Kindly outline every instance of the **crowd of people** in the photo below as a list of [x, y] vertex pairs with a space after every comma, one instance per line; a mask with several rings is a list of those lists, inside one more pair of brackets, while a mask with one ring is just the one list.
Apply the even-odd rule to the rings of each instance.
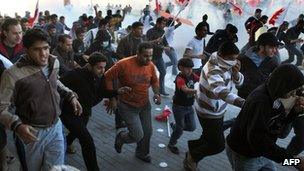
[[[202, 21], [195, 26], [195, 35], [186, 45], [182, 56], [178, 56], [174, 47], [174, 31], [183, 24], [177, 19], [151, 16], [151, 10], [149, 6], [143, 9], [143, 15], [126, 28], [121, 28], [125, 17], [132, 9], [127, 6], [123, 10], [118, 5], [114, 15], [109, 4], [105, 17], [95, 5], [95, 17], [83, 13], [70, 29], [65, 23], [65, 17], [45, 11], [39, 13], [38, 23], [31, 27], [30, 16], [1, 17], [0, 62], [1, 75], [0, 92], [0, 170], [5, 170], [7, 166], [15, 157], [10, 154], [6, 146], [7, 142], [6, 131], [13, 131], [15, 144], [22, 169], [31, 171], [50, 170], [54, 165], [65, 165], [65, 153], [75, 154], [74, 139], [79, 140], [85, 165], [88, 171], [100, 170], [96, 155], [96, 147], [87, 125], [92, 113], [92, 108], [107, 97], [106, 112], [115, 114], [115, 127], [118, 131], [113, 145], [117, 153], [121, 153], [124, 144], [137, 143], [135, 157], [150, 164], [152, 158], [150, 154], [150, 141], [152, 136], [151, 97], [153, 103], [160, 105], [162, 96], [170, 96], [166, 87], [165, 77], [168, 67], [172, 66], [172, 73], [175, 77], [175, 89], [172, 108], [175, 122], [170, 124], [173, 132], [168, 144], [168, 149], [175, 154], [179, 154], [178, 141], [184, 131], [196, 131], [196, 113], [203, 133], [197, 139], [188, 141], [188, 150], [182, 165], [187, 170], [195, 171], [199, 162], [206, 157], [226, 151], [232, 169], [238, 171], [263, 170], [277, 170], [274, 162], [281, 163], [286, 159], [299, 158], [301, 163], [295, 167], [299, 170], [304, 170], [304, 158], [298, 155], [304, 150], [304, 76], [300, 70], [303, 66], [304, 48], [303, 39], [298, 37], [304, 32], [304, 13], [293, 22], [284, 21], [279, 27], [267, 28], [268, 16], [262, 14], [262, 9], [256, 9], [255, 14], [244, 23], [249, 39], [241, 50], [235, 44], [238, 40], [238, 31], [237, 27], [229, 23], [224, 28], [212, 32], [208, 23], [208, 16], [204, 13]], [[236, 118], [224, 121], [228, 103], [241, 109]], [[295, 134], [286, 149], [275, 143], [290, 134], [292, 127]], [[288, 50], [288, 59], [282, 62], [279, 48]], [[229, 135], [225, 137], [223, 131], [231, 127]], [[171, 60], [165, 64], [164, 53]], [[68, 134], [64, 136], [63, 127], [68, 130]], [[294, 60], [294, 54], [297, 58], [296, 64], [291, 64]], [[148, 96], [151, 86], [153, 97]], [[207, 42], [206, 35], [212, 36]]]

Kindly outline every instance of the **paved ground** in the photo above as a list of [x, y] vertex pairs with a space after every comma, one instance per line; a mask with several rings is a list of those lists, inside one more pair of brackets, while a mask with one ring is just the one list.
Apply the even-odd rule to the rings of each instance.
[[[96, 147], [99, 166], [101, 170], [112, 171], [156, 171], [160, 170], [175, 171], [183, 170], [182, 163], [185, 153], [187, 150], [187, 140], [198, 138], [201, 132], [201, 127], [197, 121], [197, 130], [191, 133], [185, 132], [179, 141], [178, 146], [182, 154], [178, 155], [173, 154], [166, 148], [162, 148], [158, 147], [159, 144], [163, 144], [167, 145], [169, 139], [167, 135], [167, 127], [165, 122], [159, 122], [153, 119], [153, 133], [151, 141], [151, 155], [153, 159], [151, 164], [145, 163], [135, 158], [134, 155], [135, 145], [133, 144], [124, 146], [121, 154], [116, 153], [113, 146], [116, 133], [114, 126], [114, 116], [107, 115], [101, 103], [94, 108], [92, 117], [88, 126], [90, 131], [93, 136]], [[227, 170], [231, 170], [225, 151], [221, 153], [210, 157], [208, 157], [200, 162], [198, 168], [201, 170], [216, 171]], [[74, 143], [77, 148], [77, 154], [71, 155], [67, 155], [67, 164], [71, 165], [82, 170], [86, 170], [82, 157], [81, 151], [78, 141]], [[156, 106], [154, 104], [152, 108], [153, 118], [161, 111], [154, 110], [157, 108], [162, 108], [166, 105], [171, 106], [171, 98], [163, 98], [163, 102], [161, 106]], [[229, 106], [229, 107], [224, 119], [228, 119], [232, 117], [237, 113], [238, 109], [234, 107]], [[283, 146], [286, 146], [293, 134], [292, 133], [289, 137], [278, 142]], [[18, 161], [10, 166], [11, 170], [18, 170], [19, 165]], [[162, 168], [158, 165], [162, 162], [166, 162], [168, 166], [166, 168]], [[283, 167], [278, 164], [279, 170], [292, 170], [294, 169]], [[163, 129], [165, 132], [158, 132], [157, 129]], [[174, 93], [171, 88], [170, 94]], [[174, 120], [172, 115], [170, 120]], [[11, 143], [10, 145], [11, 149], [13, 147]], [[224, 133], [227, 135], [228, 131]]]

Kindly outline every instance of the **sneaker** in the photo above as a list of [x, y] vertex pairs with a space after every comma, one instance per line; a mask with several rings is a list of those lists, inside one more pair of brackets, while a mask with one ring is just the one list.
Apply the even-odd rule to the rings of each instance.
[[195, 171], [197, 170], [196, 166], [197, 168], [197, 164], [196, 163], [192, 161], [192, 157], [190, 156], [189, 152], [186, 152], [185, 158], [183, 162], [183, 163], [185, 170], [190, 171]]
[[151, 160], [151, 156], [148, 155], [144, 157], [143, 157], [136, 155], [136, 159], [137, 158], [147, 163], [151, 163], [152, 158]]
[[120, 132], [116, 135], [114, 147], [117, 153], [121, 153], [122, 149], [123, 143], [121, 139], [121, 133], [125, 132], [123, 131]]
[[66, 152], [69, 154], [75, 154], [76, 152], [76, 150], [73, 145], [69, 145], [71, 146], [67, 146]]
[[176, 146], [168, 144], [168, 149], [173, 153], [178, 155], [179, 154], [179, 150]]

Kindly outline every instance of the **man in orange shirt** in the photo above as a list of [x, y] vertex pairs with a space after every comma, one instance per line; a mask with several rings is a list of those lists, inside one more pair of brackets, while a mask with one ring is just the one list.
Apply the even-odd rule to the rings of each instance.
[[151, 157], [149, 156], [150, 140], [152, 132], [151, 111], [151, 105], [149, 99], [149, 87], [151, 86], [154, 93], [153, 99], [156, 104], [160, 104], [161, 100], [159, 92], [159, 81], [156, 75], [155, 65], [151, 62], [153, 53], [153, 46], [149, 43], [140, 43], [137, 50], [137, 55], [123, 59], [118, 62], [105, 73], [106, 82], [108, 89], [113, 89], [112, 80], [117, 79], [121, 87], [126, 86], [133, 88], [131, 92], [124, 95], [119, 95], [118, 112], [122, 114], [122, 119], [127, 123], [128, 132], [122, 131], [117, 134], [115, 141], [115, 148], [118, 153], [121, 153], [122, 145], [125, 143], [137, 143], [136, 153], [136, 157], [146, 162], [151, 162]]

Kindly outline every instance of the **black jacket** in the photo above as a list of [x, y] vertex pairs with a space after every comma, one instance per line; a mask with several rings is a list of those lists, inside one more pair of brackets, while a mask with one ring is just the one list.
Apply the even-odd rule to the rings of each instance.
[[[153, 45], [153, 58], [154, 60], [162, 57], [163, 49], [164, 46], [168, 46], [168, 44], [166, 40], [167, 39], [163, 39], [163, 41], [162, 42], [158, 44], [159, 43], [152, 43]], [[165, 32], [163, 29], [160, 29], [155, 26], [154, 27], [148, 30], [146, 35], [149, 42], [150, 41], [155, 40], [161, 37], [162, 37]]]
[[290, 124], [298, 115], [293, 108], [287, 116], [283, 104], [276, 100], [283, 97], [287, 93], [299, 87], [304, 85], [304, 77], [300, 70], [295, 66], [288, 64], [286, 65], [281, 65], [270, 75], [265, 84], [260, 86], [249, 95], [236, 120], [236, 121], [232, 127], [230, 133], [227, 137], [227, 143], [232, 150], [240, 155], [252, 158], [262, 156], [270, 159], [276, 162], [280, 163], [286, 158], [292, 158], [293, 156], [287, 152], [287, 150], [281, 147], [276, 144], [277, 139], [284, 133]]
[[240, 71], [243, 75], [244, 76], [244, 80], [243, 84], [239, 87], [237, 87], [238, 91], [238, 95], [243, 98], [246, 99], [249, 94], [256, 88], [264, 83], [275, 68], [279, 65], [275, 59], [274, 57], [266, 57], [260, 65], [259, 67], [251, 60], [249, 56], [250, 56], [257, 52], [257, 47], [252, 47], [254, 48], [249, 49], [245, 54], [240, 56], [239, 59], [241, 62], [241, 67]]
[[[71, 71], [70, 71], [59, 80], [66, 86], [78, 94], [78, 100], [82, 106], [83, 110], [83, 114], [82, 115], [86, 116], [90, 116], [91, 114], [91, 108], [98, 104], [102, 99], [106, 97], [107, 98], [113, 97], [117, 95], [117, 91], [115, 90], [110, 91], [105, 89], [104, 82], [104, 77], [100, 78], [96, 78], [87, 68], [88, 67], [85, 67], [81, 68], [77, 68]], [[69, 102], [64, 102], [62, 110], [62, 114], [69, 114], [73, 113], [73, 110]]]

